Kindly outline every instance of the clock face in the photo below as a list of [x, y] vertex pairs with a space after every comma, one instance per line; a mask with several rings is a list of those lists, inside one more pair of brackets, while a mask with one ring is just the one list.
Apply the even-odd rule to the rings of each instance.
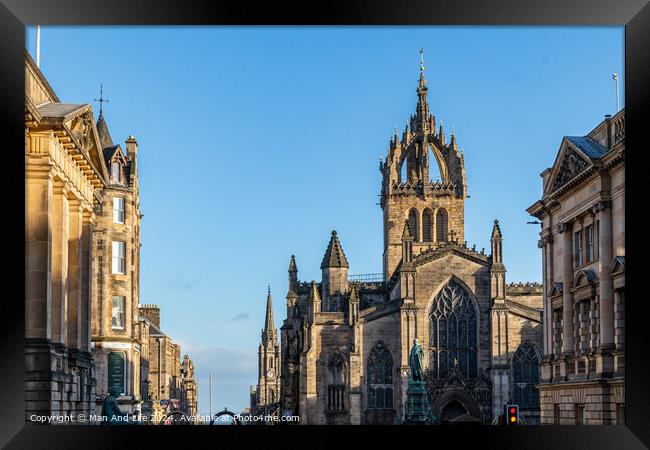
[[267, 373], [267, 377], [272, 378], [273, 378], [274, 374], [273, 370], [268, 370]]

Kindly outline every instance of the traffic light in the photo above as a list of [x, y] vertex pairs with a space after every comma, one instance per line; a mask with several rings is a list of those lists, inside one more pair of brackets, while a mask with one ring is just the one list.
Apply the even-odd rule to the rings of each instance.
[[519, 423], [519, 409], [518, 405], [514, 404], [510, 404], [506, 405], [506, 425], [518, 425]]

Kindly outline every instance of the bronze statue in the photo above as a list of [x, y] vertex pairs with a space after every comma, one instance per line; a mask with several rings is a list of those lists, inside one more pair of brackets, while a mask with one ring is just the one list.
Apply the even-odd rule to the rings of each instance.
[[101, 423], [116, 424], [125, 423], [124, 419], [119, 420], [119, 417], [127, 417], [128, 413], [121, 411], [117, 402], [117, 398], [120, 394], [121, 390], [119, 386], [113, 385], [108, 394], [103, 401], [102, 406], [102, 416], [103, 422]]
[[423, 349], [421, 345], [416, 338], [413, 341], [413, 346], [410, 353], [409, 358], [409, 363], [411, 379], [413, 381], [424, 381], [423, 372], [423, 361], [424, 353]]

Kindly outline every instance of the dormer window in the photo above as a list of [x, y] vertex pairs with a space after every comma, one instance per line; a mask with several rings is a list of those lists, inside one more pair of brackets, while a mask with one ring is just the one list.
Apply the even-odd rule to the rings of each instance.
[[121, 182], [121, 166], [119, 162], [117, 161], [113, 161], [111, 165], [111, 177], [112, 181], [117, 182]]

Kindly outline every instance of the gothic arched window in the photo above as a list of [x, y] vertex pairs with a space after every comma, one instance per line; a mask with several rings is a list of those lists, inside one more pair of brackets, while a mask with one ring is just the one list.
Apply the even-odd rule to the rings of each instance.
[[448, 216], [447, 212], [444, 208], [440, 208], [437, 213], [436, 218], [436, 240], [440, 242], [446, 242], [448, 239]]
[[430, 368], [433, 376], [437, 378], [443, 378], [447, 376], [450, 368], [457, 367], [462, 375], [469, 378], [477, 378], [477, 316], [474, 303], [468, 291], [452, 278], [435, 297], [430, 314]]
[[393, 407], [393, 360], [388, 350], [380, 341], [371, 351], [367, 360], [367, 409], [389, 409]]
[[419, 219], [419, 215], [417, 210], [412, 208], [409, 212], [408, 220], [409, 224], [409, 228], [413, 237], [414, 241], [419, 241], [418, 225]]
[[429, 181], [434, 182], [442, 182], [443, 178], [438, 161], [436, 155], [430, 145], [428, 150], [429, 166]]
[[425, 209], [422, 215], [422, 242], [432, 242], [432, 223], [433, 223], [431, 210]]
[[523, 342], [517, 349], [512, 360], [513, 387], [514, 395], [514, 402], [522, 408], [529, 409], [539, 409], [539, 392], [535, 386], [539, 381], [539, 357], [533, 346], [527, 342]]
[[345, 410], [345, 404], [344, 400], [345, 396], [345, 366], [343, 360], [339, 354], [334, 354], [329, 357], [327, 368], [327, 382], [328, 386], [327, 393], [327, 408], [331, 411], [340, 411]]

